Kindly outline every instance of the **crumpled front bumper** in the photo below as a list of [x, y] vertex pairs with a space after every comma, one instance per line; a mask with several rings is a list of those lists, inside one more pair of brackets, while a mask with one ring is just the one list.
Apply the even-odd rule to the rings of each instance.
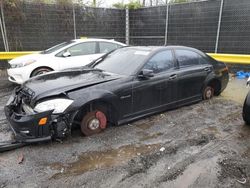
[[[16, 141], [20, 142], [29, 143], [46, 141], [51, 140], [53, 134], [52, 123], [51, 119], [52, 111], [47, 111], [45, 112], [28, 115], [18, 114], [13, 110], [15, 104], [11, 103], [6, 105], [4, 109], [6, 117], [10, 123], [10, 125], [15, 135], [15, 137]], [[39, 121], [43, 118], [47, 118], [47, 120], [45, 124], [41, 125], [39, 125]]]

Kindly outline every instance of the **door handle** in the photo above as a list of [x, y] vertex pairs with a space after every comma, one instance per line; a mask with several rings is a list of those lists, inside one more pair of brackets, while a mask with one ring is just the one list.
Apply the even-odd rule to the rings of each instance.
[[206, 67], [205, 66], [204, 71], [209, 72], [211, 70], [210, 67]]
[[170, 76], [169, 79], [169, 80], [173, 80], [177, 78], [177, 74], [174, 74]]

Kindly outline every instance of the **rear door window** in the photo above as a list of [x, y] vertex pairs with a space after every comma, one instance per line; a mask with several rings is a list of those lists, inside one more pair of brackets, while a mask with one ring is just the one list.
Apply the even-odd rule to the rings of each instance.
[[122, 46], [113, 43], [105, 42], [99, 42], [100, 53], [107, 53], [120, 47]]
[[197, 53], [190, 50], [176, 49], [178, 50], [175, 50], [176, 57], [180, 67], [191, 66], [197, 65], [201, 64], [199, 59], [202, 57]]

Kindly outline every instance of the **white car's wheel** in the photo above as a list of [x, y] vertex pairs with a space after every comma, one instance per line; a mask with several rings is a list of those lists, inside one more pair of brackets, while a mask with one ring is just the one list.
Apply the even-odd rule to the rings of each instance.
[[40, 67], [42, 68], [38, 68], [33, 71], [31, 75], [31, 77], [32, 77], [44, 74], [48, 72], [52, 71], [52, 69], [45, 67]]

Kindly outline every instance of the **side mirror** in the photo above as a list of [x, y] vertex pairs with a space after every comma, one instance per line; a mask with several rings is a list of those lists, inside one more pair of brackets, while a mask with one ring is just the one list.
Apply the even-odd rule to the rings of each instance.
[[63, 53], [62, 56], [65, 57], [70, 57], [71, 56], [70, 52], [67, 51]]
[[140, 78], [149, 78], [154, 76], [153, 70], [145, 69], [143, 69], [138, 76]]

